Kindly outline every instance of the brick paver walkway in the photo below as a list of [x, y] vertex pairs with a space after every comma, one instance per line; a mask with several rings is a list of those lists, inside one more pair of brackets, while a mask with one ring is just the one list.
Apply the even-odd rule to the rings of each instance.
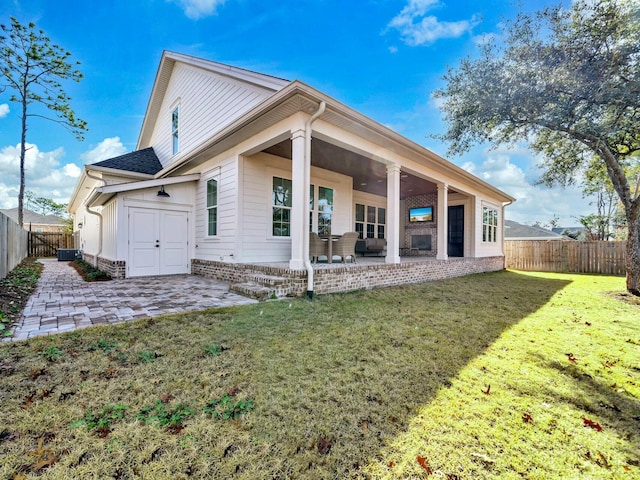
[[59, 262], [55, 259], [40, 259], [45, 267], [39, 280], [37, 288], [28, 301], [21, 320], [15, 327], [13, 340], [22, 340], [40, 335], [60, 333], [94, 325], [114, 324], [129, 320], [165, 314], [252, 303], [257, 301], [229, 292], [227, 283], [192, 275], [178, 275], [115, 280], [104, 282], [85, 282], [67, 262]]

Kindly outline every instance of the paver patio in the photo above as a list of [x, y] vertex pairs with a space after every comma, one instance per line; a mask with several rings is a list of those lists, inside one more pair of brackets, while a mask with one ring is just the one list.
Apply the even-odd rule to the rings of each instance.
[[193, 275], [179, 275], [135, 278], [102, 282], [85, 282], [67, 262], [60, 262], [55, 259], [39, 259], [45, 265], [38, 285], [25, 307], [21, 321], [15, 326], [13, 340], [23, 340], [36, 336], [60, 333], [95, 325], [114, 324], [130, 320], [180, 312], [253, 303], [257, 301], [229, 292], [227, 283]]

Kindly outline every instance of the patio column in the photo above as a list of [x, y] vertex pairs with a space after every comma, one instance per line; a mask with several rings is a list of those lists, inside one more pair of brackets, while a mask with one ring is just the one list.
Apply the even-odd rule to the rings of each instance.
[[400, 166], [393, 163], [387, 164], [387, 254], [385, 259], [385, 263], [394, 264], [400, 263], [399, 244], [400, 246], [399, 238], [400, 232], [399, 228], [400, 222]]
[[436, 258], [439, 260], [444, 260], [448, 259], [448, 254], [447, 250], [448, 243], [447, 239], [448, 229], [448, 185], [445, 183], [438, 183], [437, 186], [438, 201], [437, 208], [437, 254]]
[[306, 202], [304, 197], [305, 167], [305, 129], [300, 129], [292, 132], [291, 140], [292, 144], [292, 203], [290, 224], [291, 256], [289, 264], [289, 268], [297, 270], [304, 269], [304, 232], [308, 224], [305, 220], [305, 208]]

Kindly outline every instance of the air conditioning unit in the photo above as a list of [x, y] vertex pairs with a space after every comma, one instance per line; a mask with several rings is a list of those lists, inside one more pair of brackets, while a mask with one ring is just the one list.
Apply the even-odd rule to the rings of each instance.
[[74, 249], [58, 249], [58, 261], [72, 261], [76, 259], [78, 252], [78, 250]]

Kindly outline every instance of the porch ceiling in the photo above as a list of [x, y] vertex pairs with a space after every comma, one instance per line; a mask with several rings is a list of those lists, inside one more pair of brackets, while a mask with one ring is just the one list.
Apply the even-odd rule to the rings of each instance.
[[[352, 177], [354, 190], [361, 191], [381, 196], [386, 196], [387, 190], [387, 177], [385, 165], [379, 162], [314, 137], [312, 142], [311, 161], [312, 166], [340, 173]], [[437, 192], [436, 184], [408, 173], [402, 172], [401, 179], [400, 198], [425, 193]], [[285, 140], [264, 150], [265, 152], [291, 160], [292, 156], [291, 140]]]

